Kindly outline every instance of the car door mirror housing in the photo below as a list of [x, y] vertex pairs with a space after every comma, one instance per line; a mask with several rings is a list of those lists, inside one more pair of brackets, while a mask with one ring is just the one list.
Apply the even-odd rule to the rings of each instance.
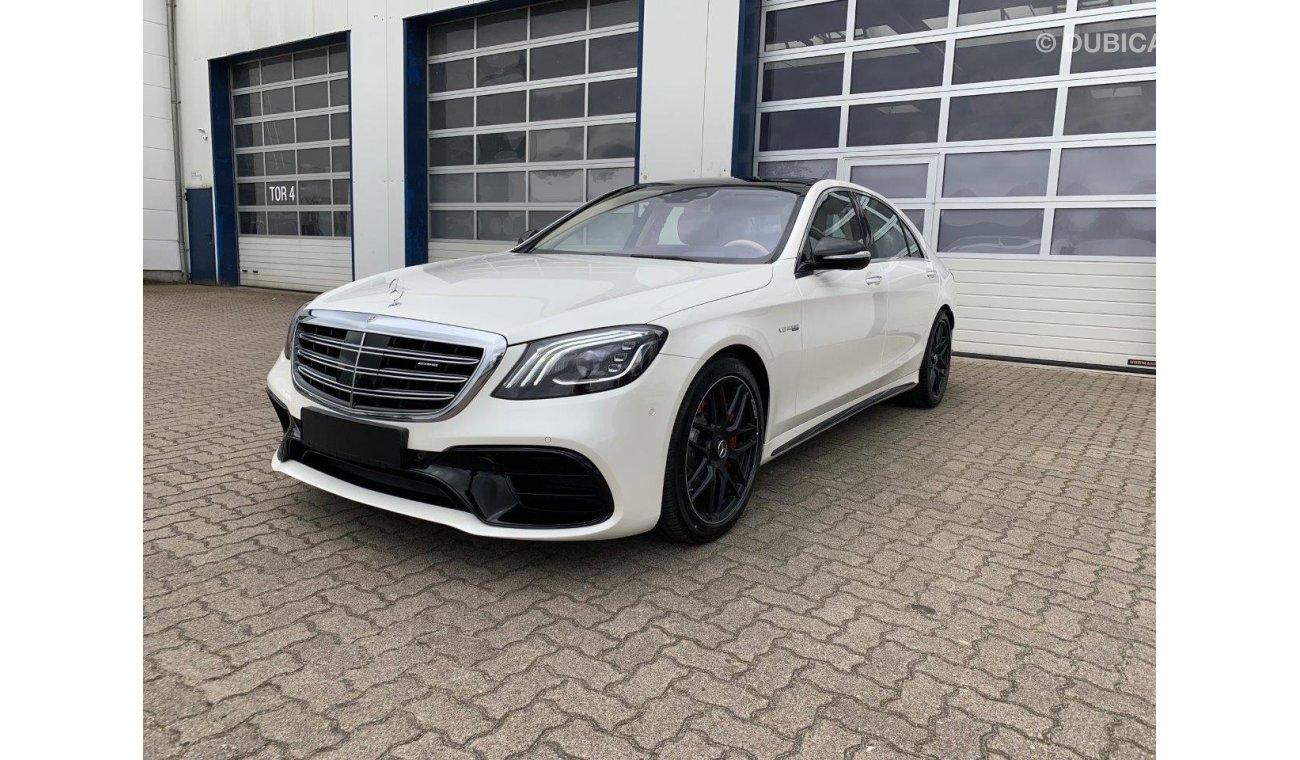
[[518, 238], [517, 243], [523, 243], [530, 239], [538, 234], [539, 230], [537, 229], [530, 229], [525, 232]]
[[817, 269], [855, 269], [867, 266], [871, 258], [871, 253], [860, 240], [824, 237], [813, 243], [811, 254], [813, 267]]

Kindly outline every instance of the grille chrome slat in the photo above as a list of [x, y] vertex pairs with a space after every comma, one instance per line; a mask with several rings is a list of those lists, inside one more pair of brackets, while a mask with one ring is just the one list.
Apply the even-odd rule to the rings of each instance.
[[451, 416], [470, 400], [499, 361], [507, 345], [504, 338], [492, 333], [389, 316], [311, 309], [294, 327], [292, 370], [295, 386], [318, 403], [358, 416], [391, 419], [427, 420]]

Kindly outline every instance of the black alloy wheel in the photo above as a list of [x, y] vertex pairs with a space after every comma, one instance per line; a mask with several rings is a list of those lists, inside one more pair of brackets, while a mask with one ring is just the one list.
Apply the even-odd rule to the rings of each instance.
[[764, 425], [763, 404], [754, 375], [742, 362], [731, 357], [724, 357], [706, 367], [692, 384], [679, 412], [670, 446], [665, 476], [664, 500], [658, 529], [671, 539], [685, 543], [700, 543], [720, 537], [737, 522], [750, 497], [761, 459]]
[[951, 319], [946, 312], [940, 312], [934, 322], [926, 348], [918, 378], [918, 385], [904, 396], [904, 400], [913, 405], [924, 408], [935, 408], [942, 400], [947, 388], [951, 371], [952, 349], [952, 324]]

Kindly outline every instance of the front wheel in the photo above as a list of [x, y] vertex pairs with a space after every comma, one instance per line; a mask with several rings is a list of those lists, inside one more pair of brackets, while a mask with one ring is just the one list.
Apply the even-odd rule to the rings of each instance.
[[923, 359], [918, 378], [918, 385], [902, 397], [904, 402], [916, 407], [925, 408], [936, 408], [942, 400], [946, 390], [951, 369], [952, 347], [952, 321], [947, 313], [941, 311], [934, 321]]
[[661, 515], [656, 529], [663, 535], [679, 543], [696, 544], [711, 541], [725, 534], [739, 519], [750, 497], [761, 459], [765, 413], [755, 377], [744, 363], [732, 357], [724, 357], [706, 365], [689, 387], [675, 422], [667, 458]]

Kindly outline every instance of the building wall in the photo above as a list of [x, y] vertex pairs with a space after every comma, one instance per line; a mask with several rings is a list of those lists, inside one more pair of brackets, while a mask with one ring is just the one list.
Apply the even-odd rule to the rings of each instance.
[[174, 272], [178, 277], [181, 269], [178, 236], [174, 162], [167, 22], [165, 0], [144, 0], [144, 32], [143, 69], [144, 73], [143, 122], [144, 155], [143, 160], [143, 270], [165, 277]]

